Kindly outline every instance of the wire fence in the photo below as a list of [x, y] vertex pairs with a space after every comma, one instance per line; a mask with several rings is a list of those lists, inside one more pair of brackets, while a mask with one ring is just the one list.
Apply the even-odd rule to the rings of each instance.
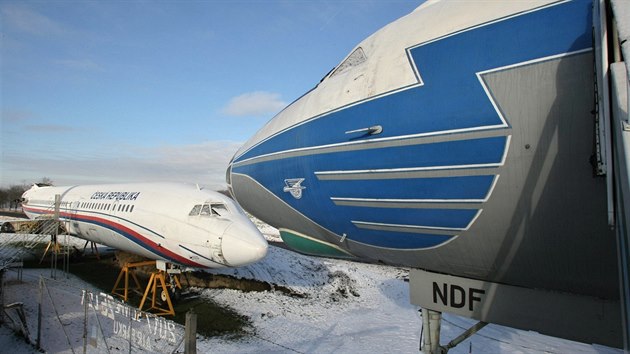
[[165, 318], [141, 311], [122, 302], [108, 294], [92, 289], [82, 289], [68, 281], [51, 279], [38, 274], [24, 274], [22, 282], [10, 272], [4, 272], [0, 288], [0, 294], [5, 323], [24, 335], [27, 341], [46, 352], [65, 353], [175, 353], [184, 351], [185, 327]]

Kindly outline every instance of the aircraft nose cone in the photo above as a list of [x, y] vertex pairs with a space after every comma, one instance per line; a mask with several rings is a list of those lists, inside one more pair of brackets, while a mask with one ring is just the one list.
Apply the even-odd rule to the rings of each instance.
[[253, 263], [265, 257], [268, 246], [267, 242], [257, 228], [253, 224], [249, 225], [247, 224], [233, 223], [225, 231], [222, 241], [222, 251], [223, 257], [230, 266], [237, 267]]

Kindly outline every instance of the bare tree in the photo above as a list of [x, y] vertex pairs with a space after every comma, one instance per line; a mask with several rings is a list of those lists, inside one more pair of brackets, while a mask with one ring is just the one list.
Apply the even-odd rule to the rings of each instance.
[[9, 204], [8, 189], [4, 188], [0, 188], [0, 208], [6, 208]]
[[47, 177], [43, 177], [40, 182], [36, 183], [39, 185], [45, 185], [52, 186], [53, 184], [53, 180]]
[[[20, 185], [12, 185], [8, 187], [0, 188], [0, 208], [7, 208], [11, 209], [13, 208], [17, 209], [19, 207], [23, 193], [33, 185], [31, 184], [24, 183]], [[41, 185], [45, 185], [49, 186], [53, 185], [53, 180], [47, 177], [43, 177], [37, 184], [41, 186]]]

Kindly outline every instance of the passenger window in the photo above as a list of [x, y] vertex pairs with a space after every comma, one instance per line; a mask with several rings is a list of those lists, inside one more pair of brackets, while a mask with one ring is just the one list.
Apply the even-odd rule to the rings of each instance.
[[199, 214], [201, 210], [201, 205], [195, 205], [191, 211], [190, 210], [189, 216], [195, 216], [199, 215]]

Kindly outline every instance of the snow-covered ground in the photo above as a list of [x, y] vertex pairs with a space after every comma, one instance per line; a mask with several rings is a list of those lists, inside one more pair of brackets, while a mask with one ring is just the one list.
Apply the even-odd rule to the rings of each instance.
[[[270, 247], [267, 258], [251, 266], [214, 272], [263, 281], [288, 288], [299, 296], [291, 296], [279, 291], [247, 292], [225, 289], [207, 289], [200, 291], [203, 296], [230, 307], [251, 318], [255, 333], [239, 339], [199, 337], [197, 345], [198, 352], [235, 353], [325, 353], [392, 352], [413, 353], [418, 352], [422, 322], [417, 307], [410, 305], [408, 283], [404, 280], [409, 272], [402, 268], [304, 256], [278, 247]], [[451, 351], [455, 353], [612, 353], [618, 354], [623, 351], [606, 347], [579, 343], [491, 324]], [[457, 316], [444, 314], [442, 328], [442, 343], [446, 343], [476, 322]], [[12, 353], [31, 353], [31, 349], [13, 336], [6, 328], [0, 327], [0, 348], [17, 348]], [[272, 241], [279, 241], [277, 230], [257, 222], [263, 233]], [[71, 277], [68, 281], [78, 288], [87, 287], [79, 279]], [[25, 270], [25, 280], [34, 278], [27, 275], [38, 270]], [[37, 282], [33, 281], [31, 294], [37, 294]]]

